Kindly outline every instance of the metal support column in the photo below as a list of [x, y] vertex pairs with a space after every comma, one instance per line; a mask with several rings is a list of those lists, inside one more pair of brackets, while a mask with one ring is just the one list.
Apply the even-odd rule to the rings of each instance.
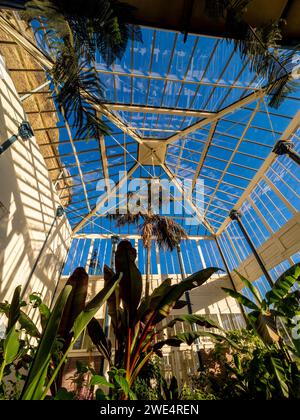
[[[180, 247], [180, 243], [178, 243], [176, 247], [179, 265], [180, 267], [181, 277], [183, 281], [186, 277], [184, 266], [181, 249]], [[198, 338], [195, 343], [196, 347], [197, 354], [199, 366], [199, 370], [202, 371], [204, 370], [204, 366], [201, 354], [201, 352]], [[187, 304], [188, 313], [191, 314], [193, 313], [192, 306], [190, 298], [190, 295], [188, 291], [185, 292], [185, 297]], [[192, 324], [192, 330], [197, 333], [197, 326], [194, 324]]]
[[271, 277], [266, 268], [253, 243], [251, 239], [243, 225], [241, 221], [241, 217], [240, 213], [236, 210], [232, 210], [229, 215], [229, 217], [233, 220], [237, 221], [238, 225], [244, 236], [256, 260], [260, 267], [270, 286], [273, 287], [273, 282]]
[[[215, 237], [215, 242], [220, 255], [224, 265], [226, 271], [229, 279], [231, 283], [232, 287], [235, 292], [237, 292], [237, 291], [233, 278], [231, 274], [228, 266], [223, 252], [218, 241], [217, 237]], [[247, 326], [247, 318], [243, 305], [242, 305], [238, 302], [243, 318]]]
[[27, 280], [25, 284], [25, 286], [21, 294], [22, 299], [23, 298], [29, 286], [31, 280], [34, 274], [36, 268], [44, 251], [47, 244], [47, 242], [50, 236], [54, 226], [58, 218], [62, 217], [64, 213], [64, 210], [62, 206], [58, 206], [56, 212], [55, 216], [48, 232], [44, 242], [42, 246], [34, 264]]

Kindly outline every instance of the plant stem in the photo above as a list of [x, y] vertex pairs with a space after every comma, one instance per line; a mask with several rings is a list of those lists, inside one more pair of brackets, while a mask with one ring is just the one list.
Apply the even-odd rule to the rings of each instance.
[[0, 383], [2, 382], [4, 371], [6, 364], [6, 360], [4, 359], [1, 365], [0, 372]]
[[135, 366], [139, 358], [140, 354], [141, 348], [145, 339], [146, 339], [148, 333], [154, 319], [156, 315], [156, 312], [153, 312], [152, 316], [150, 318], [145, 327], [142, 335], [138, 341], [138, 343], [137, 347], [133, 361], [131, 365], [130, 371], [130, 375], [131, 375], [133, 370], [134, 370], [134, 366]]
[[68, 353], [72, 348], [75, 342], [75, 340], [73, 339], [62, 357], [53, 374], [46, 386], [46, 387], [40, 399], [40, 400], [44, 400], [49, 390], [57, 375], [66, 359]]
[[145, 357], [136, 368], [133, 372], [130, 378], [129, 383], [130, 387], [131, 387], [138, 374], [141, 370], [142, 368], [151, 357], [153, 355], [153, 351], [152, 351], [145, 356]]
[[132, 333], [131, 328], [128, 328], [128, 338], [127, 342], [126, 357], [126, 379], [128, 380], [130, 373], [130, 364], [131, 346], [131, 337]]

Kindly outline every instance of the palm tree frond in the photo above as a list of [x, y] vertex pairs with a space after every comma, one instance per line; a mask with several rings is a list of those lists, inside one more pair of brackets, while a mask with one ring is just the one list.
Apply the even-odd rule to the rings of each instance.
[[76, 136], [79, 138], [84, 137], [86, 138], [109, 134], [109, 128], [96, 113], [93, 108], [93, 104], [101, 104], [104, 96], [103, 91], [103, 87], [93, 69], [88, 67], [89, 63], [80, 59], [80, 49], [74, 50], [71, 45], [67, 45], [57, 58], [54, 66], [50, 74], [55, 85], [56, 91], [55, 98], [59, 107], [63, 109], [66, 117], [77, 130]]

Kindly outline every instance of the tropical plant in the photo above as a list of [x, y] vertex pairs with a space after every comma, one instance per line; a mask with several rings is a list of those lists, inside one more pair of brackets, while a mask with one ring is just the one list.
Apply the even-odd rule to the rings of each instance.
[[[299, 304], [300, 294], [299, 289], [292, 290], [296, 283], [300, 284], [300, 265], [298, 264], [290, 268], [279, 277], [274, 284], [271, 290], [262, 298], [257, 288], [247, 279], [239, 273], [237, 273], [253, 297], [253, 301], [242, 294], [227, 288], [223, 288], [224, 291], [244, 306], [251, 310], [247, 315], [249, 327], [254, 329], [260, 337], [267, 345], [277, 343], [282, 344], [283, 340], [290, 342], [289, 348], [296, 356], [300, 357], [300, 336], [296, 337], [292, 330], [297, 326], [295, 321], [296, 317], [300, 315], [300, 309]], [[288, 336], [285, 335], [287, 330]]]
[[[239, 273], [241, 279], [252, 294], [253, 301], [242, 294], [227, 288], [222, 288], [226, 293], [251, 310], [247, 315], [248, 327], [251, 332], [247, 337], [247, 333], [225, 332], [227, 340], [222, 340], [223, 330], [215, 350], [221, 345], [226, 347], [225, 357], [227, 361], [223, 361], [227, 371], [226, 388], [227, 398], [261, 398], [265, 399], [300, 398], [299, 343], [299, 336], [288, 336], [291, 341], [288, 345], [277, 320], [281, 320], [288, 330], [294, 328], [293, 317], [299, 314], [299, 290], [291, 290], [300, 277], [300, 266], [296, 265], [283, 273], [263, 299], [254, 285]], [[256, 340], [250, 352], [249, 342]], [[228, 354], [232, 355], [228, 363]], [[216, 333], [212, 338], [216, 339]], [[292, 358], [291, 353], [296, 359]]]
[[[42, 332], [39, 331], [29, 317], [20, 309], [26, 304], [20, 299], [21, 287], [16, 287], [11, 304], [6, 302], [0, 305], [0, 309], [8, 318], [5, 338], [1, 340], [0, 369], [0, 383], [3, 391], [6, 385], [5, 377], [12, 373], [12, 369], [16, 369], [21, 362], [28, 370], [24, 376], [25, 382], [20, 392], [19, 398], [25, 400], [43, 400], [48, 394], [51, 387], [65, 362], [67, 356], [78, 338], [102, 305], [111, 295], [122, 278], [122, 274], [120, 273], [108, 281], [102, 290], [89, 302], [83, 307], [78, 303], [76, 295], [72, 297], [73, 304], [81, 309], [67, 329], [69, 334], [65, 347], [65, 342], [59, 334], [59, 330], [64, 312], [68, 310], [68, 300], [76, 286], [66, 285], [57, 299], [52, 312], [43, 304], [37, 296], [31, 296], [31, 299], [39, 309], [42, 316]], [[37, 348], [30, 348], [31, 353], [23, 354], [21, 334], [23, 331], [38, 340]], [[53, 359], [59, 353], [59, 361], [52, 367]], [[70, 308], [73, 315], [76, 308]]]
[[206, 14], [213, 19], [222, 19], [225, 23], [225, 32], [227, 37], [234, 40], [235, 49], [239, 51], [243, 60], [250, 60], [250, 64], [253, 71], [258, 75], [262, 77], [266, 86], [266, 92], [270, 97], [269, 105], [274, 108], [278, 108], [286, 96], [300, 86], [291, 73], [295, 65], [293, 58], [296, 52], [300, 50], [300, 45], [284, 49], [281, 44], [286, 23], [284, 18], [274, 21], [262, 24], [258, 27], [252, 27], [245, 19], [245, 15], [248, 6], [252, 0], [206, 0], [205, 5]]
[[[187, 238], [187, 234], [183, 227], [173, 219], [171, 217], [155, 214], [152, 210], [151, 200], [152, 198], [150, 187], [147, 188], [145, 203], [139, 200], [140, 211], [133, 213], [128, 202], [124, 208], [121, 209], [121, 212], [118, 208], [115, 213], [107, 215], [111, 219], [116, 220], [118, 227], [130, 224], [136, 224], [141, 234], [142, 241], [146, 251], [146, 282], [145, 295], [148, 296], [150, 291], [150, 278], [151, 256], [151, 250], [152, 240], [154, 239], [159, 248], [163, 248], [172, 251], [180, 244], [181, 240]], [[162, 200], [161, 194], [158, 198], [160, 205]]]
[[[172, 327], [177, 323], [195, 324], [211, 328], [218, 327], [213, 321], [208, 321], [205, 317], [198, 315], [184, 315], [176, 317], [164, 327], [160, 327], [160, 322], [169, 316], [173, 308], [182, 308], [186, 303], [179, 300], [185, 292], [200, 286], [210, 278], [212, 274], [220, 269], [213, 267], [202, 270], [190, 276], [177, 284], [172, 284], [171, 279], [164, 280], [149, 296], [142, 297], [142, 286], [141, 275], [135, 264], [136, 252], [129, 241], [121, 241], [117, 249], [115, 259], [116, 274], [105, 265], [104, 272], [105, 285], [121, 273], [123, 273], [121, 281], [115, 291], [108, 300], [108, 309], [114, 334], [114, 345], [115, 351], [112, 355], [110, 340], [105, 335], [99, 322], [95, 320], [89, 329], [91, 339], [103, 356], [114, 369], [121, 370], [118, 374], [118, 383], [122, 383], [123, 399], [130, 398], [129, 392], [143, 367], [155, 354], [161, 356], [161, 348], [165, 345], [178, 346], [183, 343], [190, 345], [199, 337], [205, 335], [214, 335], [214, 333], [203, 331], [181, 333], [159, 342], [159, 334], [163, 329]], [[100, 376], [100, 381], [108, 380]], [[219, 336], [215, 339], [227, 339]]]
[[[291, 399], [300, 398], [299, 388], [300, 382], [299, 370], [295, 364], [291, 363], [287, 357], [285, 352], [275, 344], [267, 345], [263, 342], [253, 330], [241, 330], [239, 331], [231, 331], [225, 332], [228, 340], [216, 343], [215, 347], [210, 351], [209, 356], [210, 369], [206, 369], [195, 382], [195, 388], [199, 388], [214, 395], [219, 399], [262, 399], [266, 400], [273, 399]], [[230, 345], [234, 342], [234, 346]]]
[[99, 80], [95, 66], [96, 54], [100, 54], [107, 65], [111, 65], [117, 58], [121, 58], [125, 50], [129, 39], [141, 40], [141, 32], [138, 26], [128, 24], [132, 19], [134, 8], [117, 0], [78, 0], [74, 1], [62, 0], [28, 0], [21, 15], [31, 24], [40, 41], [42, 47], [53, 64], [52, 68], [47, 70], [53, 84], [53, 90], [58, 105], [63, 114], [77, 130], [77, 136], [85, 138], [97, 137], [101, 134], [107, 134], [110, 130], [93, 106], [101, 104], [104, 99], [104, 86]]

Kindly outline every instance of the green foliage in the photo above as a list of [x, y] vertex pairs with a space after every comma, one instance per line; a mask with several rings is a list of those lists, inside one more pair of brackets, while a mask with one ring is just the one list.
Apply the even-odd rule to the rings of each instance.
[[226, 35], [230, 41], [234, 40], [235, 47], [239, 52], [243, 61], [249, 60], [251, 69], [264, 80], [266, 92], [270, 97], [269, 104], [271, 107], [278, 108], [286, 96], [296, 90], [299, 86], [299, 82], [293, 79], [291, 72], [294, 66], [293, 57], [300, 49], [299, 45], [285, 50], [281, 45], [286, 24], [285, 20], [281, 19], [274, 21], [262, 23], [257, 27], [253, 27], [245, 20], [245, 14], [249, 0], [215, 0], [217, 1], [206, 0], [205, 5], [206, 14], [211, 18], [216, 18], [224, 20]]
[[300, 267], [297, 263], [280, 276], [274, 284], [271, 290], [265, 294], [264, 300], [260, 297], [259, 293], [252, 283], [239, 273], [237, 273], [245, 285], [256, 299], [256, 304], [241, 294], [229, 289], [223, 288], [226, 293], [233, 297], [245, 306], [252, 310], [247, 314], [248, 326], [254, 330], [267, 346], [276, 343], [281, 343], [284, 337], [281, 335], [285, 332], [278, 326], [283, 325], [289, 333], [287, 338], [294, 344], [289, 349], [298, 357], [300, 357], [300, 338], [295, 338], [293, 334], [293, 328], [295, 328], [294, 320], [300, 313], [299, 302], [300, 294], [298, 290], [293, 291], [292, 288], [300, 280]]
[[[30, 295], [30, 301], [40, 312], [44, 331], [40, 334], [28, 316], [20, 308], [27, 304], [20, 301], [20, 288], [16, 288], [11, 304], [5, 302], [0, 305], [0, 311], [7, 315], [9, 329], [5, 338], [0, 341], [0, 395], [10, 395], [8, 391], [2, 378], [12, 373], [15, 379], [25, 381], [24, 385], [20, 392], [20, 396], [16, 393], [11, 397], [26, 400], [38, 400], [46, 398], [48, 391], [56, 379], [66, 359], [67, 355], [82, 332], [87, 326], [101, 306], [114, 291], [121, 279], [122, 273], [111, 280], [90, 302], [85, 305], [85, 294], [84, 289], [88, 284], [83, 285], [82, 293], [75, 284], [67, 284], [59, 296], [52, 311], [44, 304], [38, 295]], [[75, 395], [71, 394], [62, 388], [55, 395], [55, 399], [74, 399]], [[72, 334], [70, 338], [68, 334], [64, 341], [69, 344], [65, 347], [62, 342], [61, 331], [69, 334], [69, 328]], [[20, 338], [20, 332], [23, 328], [30, 337], [25, 336], [26, 341]], [[37, 345], [32, 346], [28, 343], [32, 337], [39, 340]], [[70, 317], [72, 321], [65, 329], [66, 323], [62, 316]], [[25, 367], [26, 374], [19, 373]], [[76, 296], [72, 295], [72, 288], [74, 288]], [[67, 305], [71, 297], [72, 305]], [[124, 386], [121, 378], [121, 385]]]
[[38, 347], [25, 384], [22, 392], [21, 399], [27, 400], [34, 399], [40, 399], [43, 392], [43, 387], [47, 374], [48, 367], [51, 359], [51, 355], [53, 351], [63, 311], [72, 288], [71, 286], [66, 286], [62, 291], [56, 302], [56, 303], [47, 323], [46, 327]]
[[[100, 325], [93, 321], [93, 325], [89, 327], [91, 337], [93, 342], [108, 361], [112, 369], [124, 369], [126, 384], [122, 376], [114, 376], [114, 382], [118, 384], [122, 393], [121, 398], [130, 398], [130, 392], [141, 371], [155, 353], [160, 354], [160, 348], [165, 344], [178, 346], [180, 343], [184, 342], [190, 345], [194, 342], [201, 333], [188, 333], [174, 337], [172, 342], [157, 341], [158, 329], [158, 324], [167, 317], [185, 292], [193, 289], [205, 283], [218, 268], [210, 268], [199, 271], [178, 284], [172, 285], [170, 279], [165, 280], [153, 292], [151, 296], [146, 296], [141, 300], [141, 275], [135, 263], [136, 252], [129, 241], [121, 241], [118, 246], [116, 254], [116, 275], [105, 266], [105, 283], [109, 282], [122, 272], [123, 276], [118, 286], [108, 300], [108, 307], [114, 331], [116, 350], [113, 361], [110, 352], [110, 344], [105, 337]], [[197, 323], [204, 326], [213, 327], [217, 325], [201, 316], [190, 316], [177, 317], [172, 323], [180, 322]]]
[[53, 63], [53, 67], [49, 73], [53, 83], [56, 100], [62, 112], [72, 123], [77, 129], [77, 137], [92, 138], [109, 132], [109, 128], [95, 111], [93, 105], [99, 106], [104, 99], [104, 87], [100, 82], [95, 67], [96, 51], [100, 53], [106, 63], [110, 66], [117, 58], [121, 58], [130, 39], [141, 40], [141, 32], [137, 26], [128, 24], [132, 19], [133, 7], [115, 0], [78, 0], [74, 1], [60, 0], [31, 0], [27, 2], [23, 16], [29, 23], [34, 22], [33, 26], [39, 35], [45, 53]]
[[[219, 342], [219, 346], [227, 346], [226, 354], [227, 360], [220, 361], [226, 370], [226, 384], [223, 384], [224, 390], [224, 397], [228, 398], [273, 399], [300, 398], [300, 374], [298, 362], [300, 343], [299, 337], [294, 337], [292, 333], [294, 326], [293, 318], [299, 314], [299, 293], [290, 289], [299, 281], [300, 273], [299, 265], [295, 265], [281, 275], [272, 288], [262, 300], [253, 284], [239, 274], [241, 279], [253, 295], [257, 304], [253, 303], [242, 295], [226, 288], [225, 292], [252, 310], [247, 315], [249, 333], [244, 332], [231, 337], [232, 333], [226, 332], [228, 340]], [[284, 339], [282, 335], [282, 327], [278, 324], [278, 320], [283, 324], [290, 335]], [[250, 351], [245, 353], [245, 345], [249, 347], [252, 341], [254, 344]], [[232, 346], [231, 341], [236, 342], [236, 346]], [[286, 340], [293, 344], [286, 345]], [[237, 348], [242, 344], [242, 349]], [[295, 357], [290, 357], [292, 352]]]
[[209, 370], [198, 379], [198, 386], [202, 387], [212, 393], [218, 398], [223, 399], [276, 399], [299, 398], [299, 375], [297, 367], [295, 363], [288, 360], [284, 351], [275, 345], [267, 346], [260, 340], [255, 333], [245, 330], [239, 331], [227, 332], [228, 338], [237, 345], [233, 347], [226, 341], [217, 344], [209, 356], [211, 360], [215, 362], [215, 366], [212, 365]]
[[191, 387], [184, 385], [181, 391], [180, 398], [180, 400], [216, 400], [218, 399], [214, 394], [206, 392], [204, 390]]

